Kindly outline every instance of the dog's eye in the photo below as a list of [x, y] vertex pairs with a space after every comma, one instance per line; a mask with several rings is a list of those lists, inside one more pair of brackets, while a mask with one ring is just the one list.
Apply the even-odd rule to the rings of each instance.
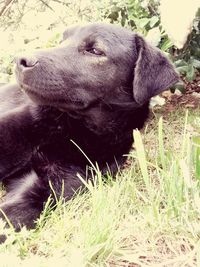
[[95, 48], [87, 48], [86, 51], [88, 53], [100, 56], [105, 54], [101, 51]]

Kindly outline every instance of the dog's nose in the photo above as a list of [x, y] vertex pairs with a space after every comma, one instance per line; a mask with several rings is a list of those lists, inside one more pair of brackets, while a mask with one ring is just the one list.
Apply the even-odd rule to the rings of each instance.
[[18, 67], [25, 68], [31, 68], [35, 66], [38, 62], [37, 58], [35, 57], [20, 57], [16, 59], [16, 63]]

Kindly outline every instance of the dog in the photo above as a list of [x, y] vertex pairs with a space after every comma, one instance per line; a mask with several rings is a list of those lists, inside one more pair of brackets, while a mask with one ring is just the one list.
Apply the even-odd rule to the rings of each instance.
[[118, 169], [124, 162], [133, 142], [132, 129], [141, 129], [148, 116], [150, 98], [167, 89], [178, 81], [179, 77], [173, 66], [160, 50], [151, 46], [138, 34], [119, 26], [100, 23], [95, 23], [84, 26], [74, 26], [67, 28], [63, 35], [63, 40], [58, 47], [45, 50], [39, 50], [30, 56], [24, 56], [16, 58], [16, 84], [1, 86], [0, 91], [0, 177], [7, 193], [0, 207], [2, 220], [6, 215], [16, 230], [20, 230], [22, 226], [33, 228], [50, 194], [52, 187], [57, 197], [62, 195], [67, 200], [71, 198], [77, 190], [83, 187], [81, 180], [77, 176], [77, 172], [86, 179], [91, 179], [89, 158], [93, 165], [97, 163], [103, 175], [109, 171], [114, 175]]

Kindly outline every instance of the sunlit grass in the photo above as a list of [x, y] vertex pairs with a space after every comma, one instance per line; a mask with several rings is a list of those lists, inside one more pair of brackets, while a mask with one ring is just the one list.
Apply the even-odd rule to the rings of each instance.
[[138, 131], [134, 131], [135, 143], [135, 149], [129, 154], [128, 167], [119, 173], [116, 178], [108, 177], [108, 182], [101, 175], [97, 168], [93, 184], [90, 182], [86, 183], [87, 193], [78, 194], [66, 204], [62, 199], [58, 199], [57, 208], [53, 211], [48, 203], [38, 222], [37, 230], [28, 231], [24, 229], [18, 234], [9, 229], [6, 230], [8, 237], [6, 241], [0, 248], [1, 266], [13, 267], [18, 266], [67, 266], [71, 267], [94, 266], [196, 266], [200, 263], [199, 245], [200, 225], [199, 221], [200, 215], [200, 197], [198, 169], [199, 155], [198, 110], [185, 114], [178, 111], [174, 114], [166, 116], [162, 119], [156, 118], [149, 122], [141, 135]]

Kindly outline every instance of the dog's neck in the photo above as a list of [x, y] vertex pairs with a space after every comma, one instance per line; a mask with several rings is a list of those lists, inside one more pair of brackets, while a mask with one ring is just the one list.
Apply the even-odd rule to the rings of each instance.
[[[76, 165], [85, 166], [89, 164], [89, 163], [84, 154], [94, 163], [97, 162], [102, 171], [108, 165], [112, 165], [112, 163], [117, 161], [120, 165], [127, 158], [123, 155], [127, 155], [132, 146], [133, 138], [132, 130], [136, 128], [140, 129], [143, 125], [144, 120], [148, 115], [148, 104], [146, 104], [146, 108], [138, 109], [134, 111], [118, 111], [107, 113], [109, 111], [103, 111], [107, 114], [101, 114], [102, 118], [102, 121], [89, 117], [82, 117], [76, 118], [70, 115], [66, 112], [61, 112], [53, 108], [47, 107], [37, 107], [35, 114], [36, 121], [34, 122], [29, 134], [31, 142], [35, 144], [36, 149], [39, 149], [40, 153], [36, 153], [36, 155], [44, 155], [44, 159], [47, 155], [47, 161], [59, 161], [70, 162]], [[111, 170], [116, 170], [116, 163]], [[92, 109], [91, 114], [98, 114], [93, 111]], [[37, 157], [34, 160], [37, 166]], [[38, 111], [40, 115], [40, 119], [37, 115]], [[93, 122], [97, 123], [94, 125], [91, 123]]]
[[[68, 135], [72, 140], [75, 135], [80, 136], [80, 132], [81, 133], [85, 134], [84, 139], [88, 136], [92, 135], [98, 139], [110, 137], [112, 140], [117, 138], [119, 142], [123, 140], [123, 136], [125, 137], [127, 133], [131, 134], [133, 129], [142, 129], [144, 122], [148, 116], [148, 109], [149, 103], [147, 103], [140, 108], [132, 106], [132, 110], [130, 104], [127, 105], [127, 108], [114, 107], [110, 106], [103, 107], [94, 107], [89, 110], [85, 113], [65, 112], [61, 112], [55, 108], [42, 106], [38, 106], [34, 112], [36, 113], [35, 118], [37, 118], [38, 111], [42, 117], [39, 122], [37, 120], [38, 129], [40, 126], [42, 130], [43, 128], [43, 133], [45, 133], [45, 127], [52, 128], [52, 132], [62, 133]], [[40, 123], [41, 120], [42, 126]]]

